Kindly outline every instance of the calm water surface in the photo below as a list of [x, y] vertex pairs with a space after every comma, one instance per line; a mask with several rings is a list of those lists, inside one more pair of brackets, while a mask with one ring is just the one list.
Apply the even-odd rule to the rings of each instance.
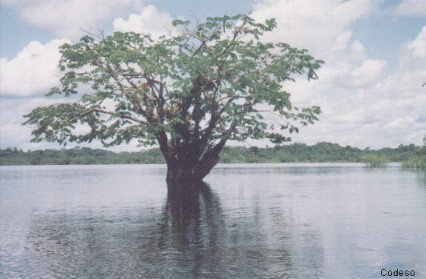
[[200, 191], [184, 197], [180, 202], [168, 198], [164, 178], [165, 171], [162, 166], [150, 165], [0, 167], [0, 278], [245, 278], [380, 278], [380, 268], [414, 269], [418, 278], [426, 278], [426, 177], [424, 173], [405, 171], [397, 167], [382, 169], [368, 169], [356, 164], [284, 164], [280, 165], [220, 165], [206, 180], [210, 186], [200, 186]]

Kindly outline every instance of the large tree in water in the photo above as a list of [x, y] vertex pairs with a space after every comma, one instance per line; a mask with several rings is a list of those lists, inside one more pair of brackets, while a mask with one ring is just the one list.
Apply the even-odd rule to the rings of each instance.
[[[308, 79], [316, 78], [316, 71], [323, 62], [309, 55], [307, 50], [294, 48], [285, 43], [267, 43], [262, 40], [262, 36], [276, 27], [276, 23], [273, 19], [260, 23], [245, 15], [209, 18], [203, 23], [194, 25], [187, 21], [177, 20], [173, 23], [179, 31], [177, 35], [163, 36], [155, 40], [148, 34], [115, 32], [110, 36], [99, 38], [85, 36], [78, 43], [62, 45], [59, 67], [62, 73], [59, 86], [52, 89], [47, 95], [59, 94], [70, 98], [68, 102], [36, 108], [26, 116], [26, 124], [34, 125], [32, 141], [37, 142], [44, 140], [64, 144], [68, 142], [84, 143], [99, 139], [106, 147], [136, 140], [145, 146], [158, 145], [167, 163], [167, 182], [201, 181], [218, 162], [220, 153], [228, 141], [244, 141], [248, 139], [270, 139], [274, 144], [289, 140], [289, 133], [298, 132], [298, 126], [314, 123], [321, 109], [317, 106], [302, 108], [294, 107], [290, 100], [290, 93], [282, 86], [299, 75], [307, 75]], [[280, 116], [280, 123], [273, 121], [269, 115]]]

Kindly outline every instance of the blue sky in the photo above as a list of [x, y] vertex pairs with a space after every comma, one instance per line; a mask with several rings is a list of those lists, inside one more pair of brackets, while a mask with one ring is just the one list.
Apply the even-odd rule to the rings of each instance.
[[[288, 85], [296, 103], [305, 104], [319, 104], [324, 112], [319, 123], [303, 130], [293, 140], [308, 143], [329, 141], [363, 147], [377, 147], [413, 143], [420, 144], [422, 136], [426, 133], [426, 88], [421, 87], [422, 81], [426, 81], [426, 0], [272, 0], [258, 1], [238, 0], [228, 1], [102, 0], [0, 0], [0, 147], [15, 146], [30, 149], [58, 147], [47, 143], [29, 143], [31, 129], [21, 126], [22, 116], [33, 108], [54, 101], [42, 95], [58, 81], [56, 65], [59, 58], [58, 46], [65, 42], [75, 41], [84, 34], [83, 30], [94, 31], [103, 30], [107, 33], [114, 31], [127, 31], [160, 33], [170, 29], [170, 21], [177, 17], [201, 20], [207, 16], [219, 16], [226, 14], [249, 13], [258, 20], [273, 17], [278, 21], [278, 29], [264, 40], [285, 41], [295, 46], [309, 49], [313, 55], [327, 61], [319, 73], [320, 79], [309, 83], [302, 79]], [[117, 147], [121, 150], [135, 150], [136, 145]]]

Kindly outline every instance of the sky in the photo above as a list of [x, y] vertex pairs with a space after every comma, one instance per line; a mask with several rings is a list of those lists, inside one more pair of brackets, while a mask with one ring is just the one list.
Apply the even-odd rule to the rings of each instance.
[[[47, 91], [58, 83], [60, 77], [57, 65], [60, 58], [58, 47], [66, 42], [75, 42], [88, 32], [109, 34], [115, 31], [149, 32], [158, 35], [172, 30], [171, 21], [176, 18], [182, 18], [199, 21], [208, 16], [219, 16], [246, 13], [258, 20], [273, 18], [277, 20], [278, 28], [264, 37], [264, 41], [285, 42], [295, 47], [308, 49], [314, 57], [326, 61], [318, 72], [319, 80], [309, 81], [302, 77], [294, 82], [282, 85], [292, 93], [292, 101], [300, 105], [319, 105], [323, 111], [317, 124], [302, 128], [299, 135], [293, 135], [293, 141], [309, 144], [326, 141], [363, 148], [395, 147], [401, 144], [420, 144], [426, 132], [426, 87], [421, 87], [426, 80], [426, 0], [227, 0], [204, 1], [186, 0], [174, 1], [152, 0], [0, 0], [0, 148], [16, 147], [28, 150], [60, 147], [52, 143], [30, 143], [31, 127], [22, 126], [23, 116], [35, 107], [61, 101], [43, 96]], [[133, 143], [113, 148], [117, 151], [141, 149]], [[82, 146], [101, 147], [98, 142]]]

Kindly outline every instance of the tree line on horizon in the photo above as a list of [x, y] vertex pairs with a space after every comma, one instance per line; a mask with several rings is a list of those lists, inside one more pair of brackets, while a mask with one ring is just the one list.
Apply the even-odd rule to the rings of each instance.
[[[236, 146], [225, 147], [221, 155], [220, 163], [274, 163], [297, 162], [365, 162], [374, 156], [382, 158], [386, 161], [391, 162], [403, 162], [408, 161], [412, 158], [418, 158], [422, 152], [422, 148], [414, 145], [415, 144], [403, 145], [402, 144], [395, 148], [388, 147], [379, 149], [364, 148], [364, 149], [348, 146], [342, 146], [335, 143], [321, 142], [313, 145], [309, 145], [301, 143], [295, 143], [270, 147], [258, 147], [254, 146], [250, 147]], [[0, 165], [57, 165], [80, 164], [163, 164], [165, 162], [160, 150], [157, 148], [148, 149], [136, 152], [115, 152], [103, 149], [94, 149], [86, 147], [76, 147], [68, 149], [48, 149], [42, 150], [26, 151], [16, 148], [12, 148], [0, 149]]]

